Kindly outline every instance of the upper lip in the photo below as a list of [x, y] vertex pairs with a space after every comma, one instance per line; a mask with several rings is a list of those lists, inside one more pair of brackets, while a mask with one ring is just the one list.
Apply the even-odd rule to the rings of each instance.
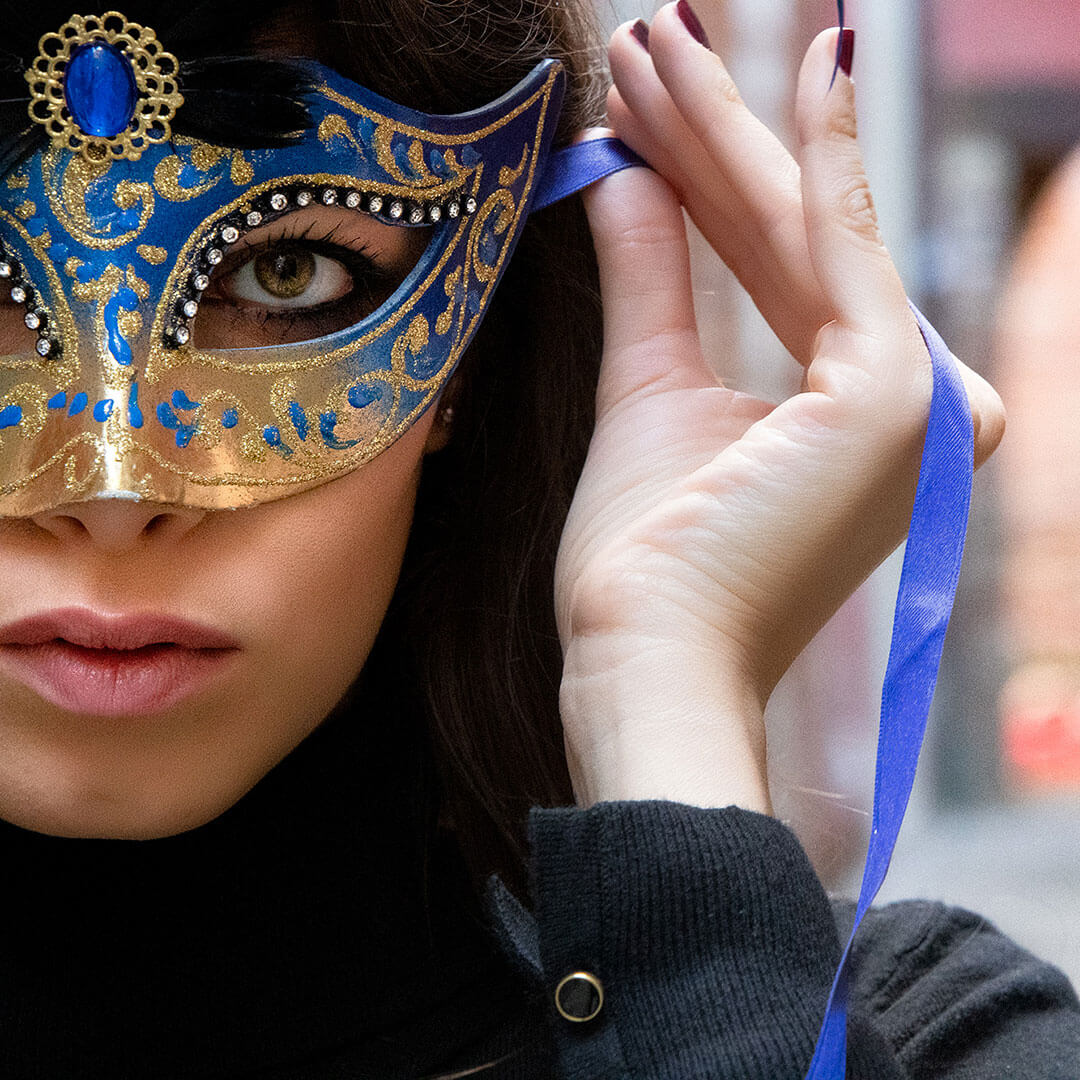
[[104, 614], [81, 608], [69, 608], [50, 611], [23, 618], [0, 627], [0, 645], [38, 645], [61, 639], [71, 644], [91, 649], [133, 650], [156, 644], [170, 644], [191, 649], [227, 649], [240, 647], [236, 639], [216, 629], [179, 617], [154, 613]]

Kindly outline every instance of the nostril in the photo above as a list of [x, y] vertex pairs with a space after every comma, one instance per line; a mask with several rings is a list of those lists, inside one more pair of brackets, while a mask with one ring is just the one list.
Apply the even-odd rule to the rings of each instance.
[[44, 512], [33, 517], [34, 522], [63, 542], [81, 545], [86, 544], [112, 552], [129, 551], [152, 539], [159, 543], [178, 539], [205, 517], [205, 511], [167, 504], [138, 500], [96, 499]]
[[70, 541], [82, 539], [89, 534], [89, 530], [83, 521], [77, 517], [69, 515], [58, 515], [52, 518], [48, 526], [48, 531], [52, 532], [58, 539]]

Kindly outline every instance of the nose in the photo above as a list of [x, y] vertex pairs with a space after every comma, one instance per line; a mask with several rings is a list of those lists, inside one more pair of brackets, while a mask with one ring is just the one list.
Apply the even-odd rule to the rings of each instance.
[[114, 498], [69, 504], [33, 515], [32, 519], [38, 526], [66, 543], [90, 546], [108, 554], [122, 554], [133, 550], [151, 538], [158, 542], [176, 541], [196, 526], [206, 514], [205, 510], [169, 504]]

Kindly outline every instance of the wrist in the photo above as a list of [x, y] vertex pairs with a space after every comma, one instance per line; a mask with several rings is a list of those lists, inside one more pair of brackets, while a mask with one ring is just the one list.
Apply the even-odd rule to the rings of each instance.
[[763, 703], [751, 681], [713, 649], [622, 632], [571, 638], [566, 647], [560, 701], [568, 763], [578, 806], [610, 801], [660, 799], [704, 807], [737, 806], [769, 815], [771, 811], [766, 775]]

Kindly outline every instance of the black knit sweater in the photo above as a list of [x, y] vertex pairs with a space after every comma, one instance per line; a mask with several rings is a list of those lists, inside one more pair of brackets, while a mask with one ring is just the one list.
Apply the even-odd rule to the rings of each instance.
[[[408, 1080], [500, 1062], [477, 1076], [505, 1080], [800, 1079], [805, 1071], [839, 948], [834, 914], [792, 833], [771, 819], [733, 809], [707, 811], [662, 801], [534, 811], [530, 823], [536, 917], [493, 881], [485, 902], [477, 900], [452, 837], [423, 843], [407, 768], [370, 760], [370, 741], [356, 724], [335, 720], [318, 731], [226, 814], [179, 837], [145, 842], [57, 840], [0, 824], [5, 940], [0, 953], [0, 1076], [5, 1080]], [[851, 1036], [854, 1075], [887, 1078], [1080, 1078], [1080, 1007], [1062, 975], [1018, 949], [976, 917], [927, 904], [896, 906], [871, 916], [859, 950]], [[587, 969], [603, 981], [606, 997], [600, 1016], [587, 1024], [569, 1024], [552, 1008], [552, 991], [563, 975]]]

